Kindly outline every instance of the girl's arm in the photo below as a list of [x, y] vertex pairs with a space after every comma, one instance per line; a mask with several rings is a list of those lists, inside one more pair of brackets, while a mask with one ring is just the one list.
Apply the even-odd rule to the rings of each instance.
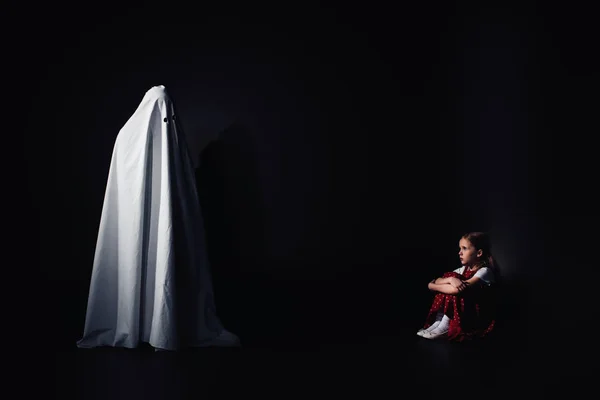
[[436, 283], [437, 279], [436, 280], [431, 282], [427, 285], [429, 290], [441, 293], [448, 294], [456, 295], [460, 293], [459, 289], [458, 289], [451, 285], [446, 283], [441, 283], [443, 284]]
[[[456, 287], [449, 283], [443, 283], [441, 284], [437, 283], [440, 278], [434, 280], [428, 284], [428, 289], [432, 291], [440, 292], [440, 293], [456, 295], [471, 287], [476, 287], [480, 285], [482, 281], [477, 277], [473, 277], [467, 280], [462, 281], [463, 285]], [[444, 278], [449, 280], [453, 278], [451, 278]]]
[[478, 277], [475, 276], [462, 282], [468, 287], [475, 287], [479, 285], [483, 284], [483, 281]]

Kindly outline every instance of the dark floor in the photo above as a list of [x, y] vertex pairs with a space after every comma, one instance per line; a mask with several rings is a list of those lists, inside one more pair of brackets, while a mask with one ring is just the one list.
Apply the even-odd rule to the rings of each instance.
[[582, 374], [576, 372], [582, 367], [570, 370], [563, 365], [557, 370], [560, 360], [535, 359], [535, 351], [526, 351], [518, 347], [508, 350], [509, 343], [498, 342], [476, 345], [455, 345], [444, 342], [431, 342], [406, 332], [399, 336], [373, 336], [366, 339], [363, 344], [354, 344], [347, 340], [308, 349], [281, 348], [207, 349], [177, 353], [155, 352], [150, 349], [115, 349], [59, 351], [56, 355], [56, 398], [99, 399], [182, 399], [201, 398], [206, 395], [276, 395], [284, 397], [296, 395], [341, 395], [398, 396], [416, 389], [415, 397], [468, 397], [505, 398], [515, 393], [548, 396], [556, 390], [567, 390], [571, 393], [580, 393], [591, 381], [592, 371]]
[[264, 282], [243, 280], [237, 283], [229, 282], [229, 301], [222, 297], [226, 290], [221, 290], [218, 304], [226, 327], [241, 337], [242, 348], [216, 348], [156, 353], [150, 348], [128, 349], [77, 349], [74, 344], [80, 333], [82, 318], [80, 305], [66, 291], [58, 301], [63, 312], [64, 330], [56, 330], [63, 336], [56, 347], [54, 368], [57, 399], [197, 399], [207, 395], [275, 395], [279, 397], [318, 395], [398, 396], [416, 390], [410, 397], [481, 397], [504, 398], [522, 393], [544, 397], [562, 389], [575, 394], [589, 386], [593, 372], [584, 362], [590, 341], [567, 339], [569, 330], [550, 328], [541, 332], [526, 324], [522, 314], [507, 306], [495, 335], [478, 342], [460, 344], [427, 340], [414, 335], [422, 322], [430, 294], [413, 292], [414, 301], [403, 306], [406, 298], [387, 294], [385, 282], [377, 292], [368, 282], [324, 281], [320, 282], [292, 281]]

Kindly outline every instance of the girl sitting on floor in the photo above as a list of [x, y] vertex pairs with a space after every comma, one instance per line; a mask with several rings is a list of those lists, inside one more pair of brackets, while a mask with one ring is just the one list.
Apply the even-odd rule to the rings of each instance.
[[436, 293], [434, 299], [423, 328], [418, 331], [417, 335], [429, 339], [444, 339], [458, 341], [486, 336], [493, 330], [495, 323], [495, 296], [496, 270], [497, 264], [491, 252], [491, 243], [488, 235], [482, 232], [471, 232], [462, 236], [459, 242], [459, 256], [462, 266], [428, 283], [428, 289]]

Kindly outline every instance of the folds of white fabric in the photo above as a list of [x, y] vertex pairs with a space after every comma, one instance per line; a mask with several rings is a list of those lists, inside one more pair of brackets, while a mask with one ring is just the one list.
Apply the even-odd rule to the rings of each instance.
[[202, 217], [192, 164], [174, 105], [164, 86], [156, 86], [147, 91], [137, 109], [119, 132], [113, 151], [100, 222], [89, 292], [83, 337], [77, 343], [78, 347], [85, 348], [104, 346], [135, 348], [143, 341], [158, 349], [174, 350], [190, 346], [228, 346], [240, 344], [237, 336], [225, 330], [216, 313]]

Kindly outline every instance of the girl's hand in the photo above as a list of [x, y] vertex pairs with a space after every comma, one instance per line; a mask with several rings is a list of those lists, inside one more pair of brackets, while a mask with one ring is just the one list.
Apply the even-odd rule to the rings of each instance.
[[461, 292], [468, 287], [467, 286], [464, 282], [459, 279], [454, 277], [450, 277], [449, 279], [448, 277], [448, 283], [454, 287], [460, 292]]

